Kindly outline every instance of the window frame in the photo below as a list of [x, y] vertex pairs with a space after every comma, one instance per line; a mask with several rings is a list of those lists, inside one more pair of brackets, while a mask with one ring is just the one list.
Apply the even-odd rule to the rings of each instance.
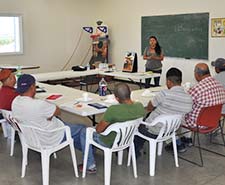
[[20, 49], [19, 51], [7, 52], [3, 52], [1, 53], [0, 51], [0, 56], [5, 56], [16, 55], [20, 55], [24, 54], [24, 47], [23, 32], [23, 16], [22, 14], [10, 13], [11, 14], [7, 13], [0, 13], [0, 17], [18, 17], [19, 31], [19, 43]]

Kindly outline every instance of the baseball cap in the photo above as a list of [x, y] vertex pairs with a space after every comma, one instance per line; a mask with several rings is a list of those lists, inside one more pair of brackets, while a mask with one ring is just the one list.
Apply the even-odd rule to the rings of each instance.
[[2, 81], [8, 78], [13, 71], [10, 69], [2, 69], [0, 72], [0, 81]]
[[32, 75], [28, 74], [25, 74], [21, 75], [18, 79], [17, 83], [17, 87], [16, 91], [21, 94], [22, 93], [26, 92], [31, 86], [32, 85], [35, 83], [35, 79]]
[[220, 69], [225, 69], [225, 59], [223, 58], [219, 58], [217, 59], [211, 63], [212, 65], [213, 66]]

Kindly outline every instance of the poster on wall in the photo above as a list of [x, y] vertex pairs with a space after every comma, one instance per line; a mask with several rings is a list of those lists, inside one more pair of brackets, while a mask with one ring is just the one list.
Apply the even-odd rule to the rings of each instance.
[[225, 18], [215, 18], [211, 19], [211, 33], [212, 37], [225, 37]]
[[125, 58], [124, 59], [123, 72], [132, 72], [130, 73], [134, 72], [137, 72], [137, 53], [133, 52], [126, 52]]

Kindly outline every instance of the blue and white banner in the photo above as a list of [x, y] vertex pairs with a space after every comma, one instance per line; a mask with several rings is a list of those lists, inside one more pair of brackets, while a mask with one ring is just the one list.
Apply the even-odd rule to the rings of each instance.
[[105, 26], [98, 26], [97, 29], [98, 29], [102, 32], [107, 33], [107, 27]]
[[93, 27], [83, 27], [84, 30], [89, 33], [93, 33]]

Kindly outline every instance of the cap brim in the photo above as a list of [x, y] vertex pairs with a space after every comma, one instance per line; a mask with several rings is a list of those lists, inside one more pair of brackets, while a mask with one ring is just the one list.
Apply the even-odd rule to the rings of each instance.
[[213, 61], [212, 60], [211, 65], [215, 67], [215, 61]]

